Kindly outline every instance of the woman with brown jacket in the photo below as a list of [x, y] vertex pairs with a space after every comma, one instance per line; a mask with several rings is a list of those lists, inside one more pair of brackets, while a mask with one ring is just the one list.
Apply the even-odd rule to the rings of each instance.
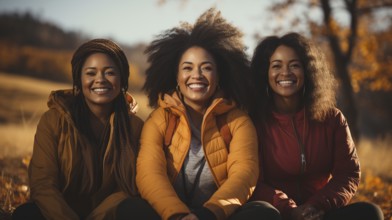
[[163, 219], [198, 219], [202, 220], [217, 219], [253, 219], [251, 215], [258, 211], [257, 206], [240, 207], [247, 202], [253, 191], [258, 175], [257, 140], [254, 126], [245, 111], [250, 106], [249, 80], [249, 67], [241, 40], [241, 33], [221, 17], [220, 13], [211, 8], [199, 18], [194, 26], [187, 24], [172, 29], [159, 36], [146, 50], [151, 65], [147, 70], [147, 79], [144, 87], [148, 94], [150, 105], [156, 108], [146, 121], [141, 137], [141, 147], [137, 162], [137, 185], [142, 197], [148, 201]]
[[[73, 90], [59, 90], [51, 93], [48, 103], [49, 110], [43, 115], [38, 125], [35, 137], [32, 157], [29, 168], [29, 179], [32, 203], [27, 203], [19, 207], [13, 214], [13, 219], [116, 219], [117, 206], [126, 199], [132, 198], [136, 207], [141, 204], [145, 204], [148, 209], [148, 204], [138, 197], [135, 181], [136, 157], [138, 151], [140, 134], [143, 123], [141, 119], [131, 112], [136, 108], [136, 103], [126, 91], [128, 87], [129, 67], [127, 59], [119, 46], [111, 41], [103, 39], [96, 39], [87, 42], [80, 46], [73, 55], [72, 62]], [[129, 211], [135, 216], [144, 214], [138, 212], [138, 208]]]

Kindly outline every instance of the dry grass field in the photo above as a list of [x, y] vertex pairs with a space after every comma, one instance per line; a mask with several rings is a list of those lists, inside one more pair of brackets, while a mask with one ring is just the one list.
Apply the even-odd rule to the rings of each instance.
[[[32, 150], [33, 140], [37, 123], [42, 113], [47, 109], [46, 102], [50, 91], [60, 89], [71, 88], [70, 84], [61, 84], [2, 73], [0, 73], [0, 176], [0, 219], [10, 219], [10, 212], [18, 205], [28, 200], [29, 192], [27, 178], [27, 168]], [[385, 219], [392, 220], [392, 160], [390, 159], [392, 155], [392, 137], [386, 137], [382, 139], [372, 140], [361, 140], [357, 145], [359, 149], [359, 154], [363, 171], [362, 181], [357, 195], [354, 197], [353, 201], [369, 201], [374, 202], [382, 207], [385, 215]], [[138, 114], [143, 120], [147, 117], [151, 110], [147, 107], [147, 100], [144, 94], [133, 94], [140, 105]]]

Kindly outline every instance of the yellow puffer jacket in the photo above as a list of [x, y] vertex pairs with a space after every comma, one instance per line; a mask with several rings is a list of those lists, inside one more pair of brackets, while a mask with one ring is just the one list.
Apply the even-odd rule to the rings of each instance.
[[[239, 207], [246, 202], [253, 192], [258, 176], [257, 138], [254, 126], [247, 114], [235, 107], [234, 103], [230, 103], [221, 98], [215, 98], [204, 116], [201, 128], [201, 139], [207, 162], [211, 170], [218, 189], [203, 206], [212, 211], [218, 219], [225, 219], [229, 216]], [[140, 195], [151, 204], [164, 220], [175, 214], [190, 212], [189, 208], [179, 199], [173, 187], [174, 182], [181, 168], [190, 146], [191, 134], [185, 108], [176, 94], [168, 95], [159, 103], [160, 107], [151, 113], [150, 117], [146, 121], [142, 131], [141, 140], [141, 147], [137, 161], [137, 171], [136, 180]], [[168, 118], [167, 109], [178, 116], [179, 120], [178, 126], [172, 138], [171, 145], [165, 150], [163, 144]], [[227, 113], [227, 121], [232, 137], [228, 152], [224, 141], [218, 129], [215, 116]]]

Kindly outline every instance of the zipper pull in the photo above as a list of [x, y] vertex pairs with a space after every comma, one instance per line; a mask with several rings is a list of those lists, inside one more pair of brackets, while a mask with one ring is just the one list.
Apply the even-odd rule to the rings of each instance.
[[302, 168], [302, 172], [303, 174], [306, 170], [306, 159], [304, 153], [301, 153], [301, 160]]

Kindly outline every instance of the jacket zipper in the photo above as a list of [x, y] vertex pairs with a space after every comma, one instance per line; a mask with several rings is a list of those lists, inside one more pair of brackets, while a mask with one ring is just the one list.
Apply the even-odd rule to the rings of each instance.
[[[294, 123], [294, 118], [291, 119], [291, 124], [296, 138], [297, 140], [298, 145], [300, 149], [300, 159], [301, 163], [300, 174], [298, 180], [298, 194], [300, 202], [300, 205], [303, 201], [302, 200], [302, 192], [301, 188], [302, 180], [302, 175], [305, 173], [306, 169], [306, 162], [305, 151], [305, 147], [303, 143], [301, 141], [298, 133]], [[304, 133], [303, 135], [305, 135]]]

